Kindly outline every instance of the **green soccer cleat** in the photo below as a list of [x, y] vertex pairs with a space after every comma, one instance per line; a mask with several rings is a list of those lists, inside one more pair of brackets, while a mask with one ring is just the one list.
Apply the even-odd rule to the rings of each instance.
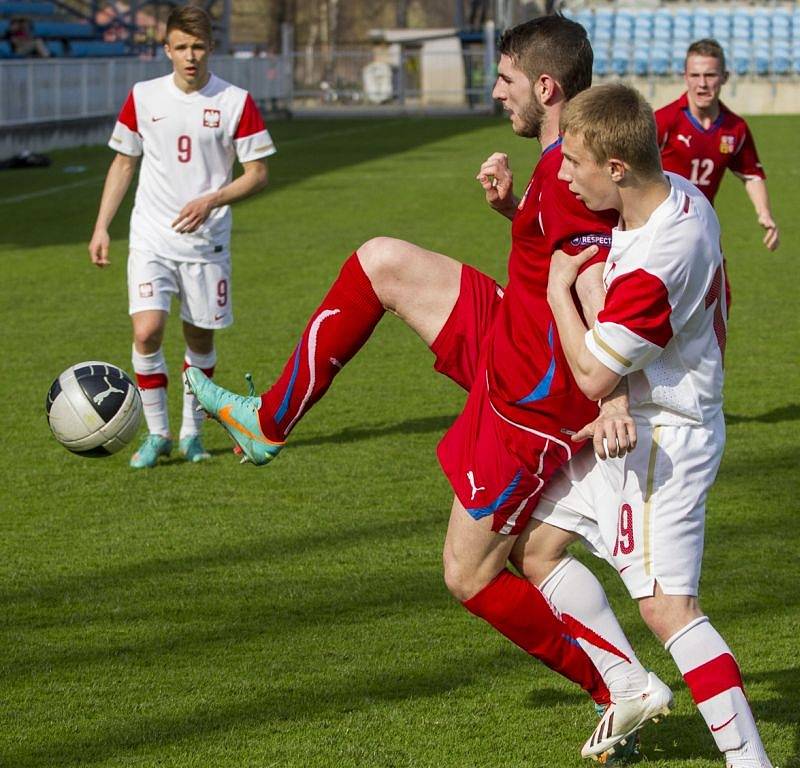
[[173, 445], [172, 440], [168, 437], [156, 434], [148, 434], [138, 449], [133, 455], [130, 460], [130, 466], [135, 469], [151, 468], [156, 466], [159, 456], [167, 456], [171, 453]]
[[192, 434], [180, 440], [179, 447], [180, 453], [188, 462], [197, 463], [205, 461], [211, 458], [211, 454], [204, 448], [199, 434]]
[[187, 387], [194, 394], [203, 410], [222, 425], [241, 449], [244, 455], [241, 464], [249, 461], [258, 466], [267, 465], [280, 451], [286, 443], [272, 441], [263, 435], [258, 416], [261, 399], [253, 395], [245, 396], [234, 394], [215, 384], [199, 368], [189, 367], [183, 372]]

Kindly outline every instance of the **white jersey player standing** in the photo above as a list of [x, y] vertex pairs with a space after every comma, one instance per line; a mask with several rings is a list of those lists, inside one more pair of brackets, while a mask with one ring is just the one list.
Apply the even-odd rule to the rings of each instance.
[[[662, 173], [651, 107], [634, 89], [616, 83], [578, 94], [561, 116], [563, 161], [560, 176], [591, 210], [616, 209], [621, 213], [605, 268], [606, 301], [591, 330], [587, 330], [572, 301], [570, 291], [581, 263], [594, 254], [595, 246], [574, 257], [556, 251], [551, 262], [548, 294], [564, 353], [579, 386], [591, 398], [606, 397], [627, 381], [630, 414], [595, 423], [594, 446], [600, 461], [592, 450], [579, 454], [548, 487], [534, 517], [550, 525], [531, 525], [516, 557], [550, 565], [539, 574], [541, 587], [559, 610], [581, 618], [579, 593], [569, 586], [554, 599], [547, 581], [563, 581], [563, 547], [578, 535], [616, 568], [648, 625], [672, 655], [729, 768], [771, 768], [744, 692], [740, 670], [731, 650], [701, 610], [697, 599], [703, 547], [705, 503], [719, 466], [726, 438], [722, 407], [723, 361], [726, 327], [724, 275], [718, 219], [703, 193], [680, 176]], [[606, 726], [602, 723], [583, 749], [587, 757]], [[587, 651], [597, 665], [603, 649]]]
[[[109, 226], [131, 183], [140, 156], [143, 160], [130, 225], [128, 272], [129, 309], [133, 328], [133, 367], [141, 393], [149, 434], [130, 461], [133, 468], [152, 467], [173, 449], [167, 410], [167, 369], [162, 342], [172, 296], [180, 296], [185, 346], [184, 367], [196, 366], [212, 374], [216, 361], [213, 332], [232, 323], [230, 244], [231, 218], [230, 204], [261, 190], [267, 183], [266, 158], [276, 150], [251, 95], [210, 73], [208, 60], [213, 46], [211, 20], [205, 11], [192, 5], [174, 8], [167, 21], [165, 51], [173, 66], [172, 74], [135, 84], [120, 112], [109, 146], [118, 153], [109, 168], [89, 249], [92, 262], [101, 268], [109, 265]], [[199, 438], [203, 415], [197, 412], [195, 396], [185, 392], [179, 450], [188, 461], [197, 462], [209, 458]], [[232, 167], [237, 158], [244, 172], [232, 181]]]

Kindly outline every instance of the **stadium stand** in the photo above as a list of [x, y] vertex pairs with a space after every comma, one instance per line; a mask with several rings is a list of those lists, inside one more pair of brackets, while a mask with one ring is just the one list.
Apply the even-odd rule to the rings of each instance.
[[608, 6], [584, 7], [575, 11], [565, 10], [565, 14], [582, 24], [588, 31], [595, 53], [595, 75], [675, 76], [683, 71], [686, 50], [692, 41], [707, 37], [716, 38], [726, 51], [730, 68], [736, 75], [785, 76], [800, 74], [800, 5], [792, 3], [767, 7], [724, 3], [694, 4], [669, 7], [645, 8]]
[[56, 58], [67, 57], [83, 58], [88, 57], [113, 57], [124, 56], [130, 52], [126, 43], [120, 40], [110, 41], [103, 40], [103, 29], [85, 20], [78, 21], [59, 9], [54, 3], [31, 0], [0, 0], [0, 59], [14, 59], [20, 57], [14, 53], [14, 48], [8, 38], [9, 27], [13, 19], [18, 18], [26, 19], [31, 23], [32, 35], [42, 41], [49, 55]]

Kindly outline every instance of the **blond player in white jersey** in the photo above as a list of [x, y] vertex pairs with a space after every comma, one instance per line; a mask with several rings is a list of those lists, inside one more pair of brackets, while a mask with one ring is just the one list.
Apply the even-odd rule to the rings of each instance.
[[[582, 596], [571, 581], [570, 558], [564, 556], [565, 546], [579, 536], [613, 565], [639, 606], [642, 617], [672, 655], [729, 768], [769, 768], [770, 764], [744, 693], [740, 670], [728, 646], [700, 609], [698, 598], [706, 498], [719, 466], [725, 442], [722, 397], [725, 332], [724, 279], [718, 220], [710, 204], [699, 190], [680, 176], [662, 173], [652, 110], [638, 92], [620, 83], [591, 89], [572, 99], [561, 117], [563, 163], [559, 175], [591, 210], [617, 209], [621, 214], [604, 272], [607, 299], [592, 328], [587, 330], [569, 295], [580, 265], [594, 253], [594, 246], [574, 257], [556, 251], [551, 262], [548, 294], [565, 356], [579, 386], [588, 397], [599, 399], [618, 391], [627, 382], [629, 412], [594, 424], [594, 448], [578, 455], [548, 487], [528, 529], [520, 538], [513, 558], [531, 571], [556, 608], [580, 619]], [[612, 724], [605, 716], [583, 750], [584, 756], [595, 756]], [[603, 665], [603, 649], [586, 649], [597, 665]]]
[[[222, 80], [208, 71], [213, 33], [207, 12], [193, 5], [174, 8], [167, 21], [165, 51], [173, 66], [172, 74], [135, 84], [120, 112], [109, 146], [118, 152], [108, 172], [89, 249], [92, 262], [101, 268], [109, 265], [109, 227], [131, 183], [139, 158], [143, 158], [130, 225], [128, 272], [129, 309], [133, 328], [133, 367], [143, 400], [148, 435], [130, 461], [132, 468], [152, 467], [173, 449], [167, 410], [167, 368], [162, 342], [172, 297], [180, 297], [185, 348], [184, 367], [196, 366], [211, 374], [216, 362], [214, 331], [231, 324], [230, 204], [261, 190], [267, 183], [266, 158], [276, 150], [252, 97], [244, 90]], [[203, 414], [197, 412], [195, 396], [185, 392], [179, 451], [190, 463], [209, 459], [200, 438]], [[233, 181], [233, 164], [237, 158], [244, 172]]]

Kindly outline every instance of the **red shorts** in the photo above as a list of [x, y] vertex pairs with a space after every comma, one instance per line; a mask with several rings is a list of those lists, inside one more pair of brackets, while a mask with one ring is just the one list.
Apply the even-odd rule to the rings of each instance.
[[492, 515], [492, 530], [505, 534], [519, 534], [524, 528], [538, 502], [540, 492], [555, 471], [571, 458], [571, 446], [562, 439], [510, 422], [495, 411], [489, 399], [486, 377], [484, 339], [491, 326], [503, 293], [495, 281], [470, 267], [463, 266], [460, 295], [452, 312], [432, 347], [436, 357], [435, 368], [469, 390], [465, 408], [440, 442], [436, 453], [456, 495], [469, 514], [476, 520]]

